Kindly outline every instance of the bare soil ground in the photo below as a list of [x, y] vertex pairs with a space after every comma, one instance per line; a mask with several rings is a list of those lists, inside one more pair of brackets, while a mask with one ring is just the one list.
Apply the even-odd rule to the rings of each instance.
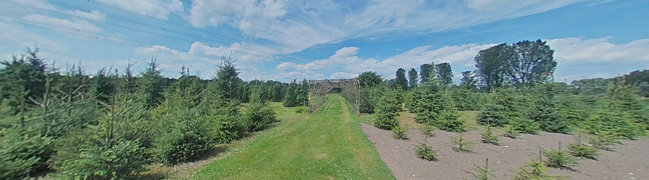
[[[489, 158], [489, 167], [493, 172], [495, 179], [511, 179], [518, 168], [534, 158], [539, 159], [539, 149], [557, 149], [559, 140], [562, 144], [562, 149], [567, 148], [568, 144], [575, 142], [572, 135], [549, 133], [542, 132], [538, 135], [531, 135], [523, 134], [517, 139], [501, 137], [499, 146], [487, 144], [481, 142], [480, 130], [471, 130], [465, 133], [464, 138], [476, 143], [470, 149], [474, 152], [466, 153], [453, 151], [451, 137], [458, 137], [457, 133], [435, 130], [435, 136], [428, 139], [428, 143], [438, 152], [437, 161], [428, 161], [417, 158], [414, 147], [424, 140], [422, 133], [413, 122], [409, 122], [408, 140], [398, 140], [392, 137], [392, 131], [382, 130], [367, 124], [362, 123], [362, 129], [378, 151], [380, 156], [397, 179], [475, 179], [472, 175], [475, 170], [475, 165], [484, 166], [485, 158]], [[563, 176], [569, 179], [649, 179], [649, 138], [643, 138], [633, 141], [622, 141], [621, 145], [614, 146], [615, 151], [599, 151], [599, 160], [582, 159], [578, 160], [579, 165], [572, 170], [564, 170], [549, 168], [550, 174]]]

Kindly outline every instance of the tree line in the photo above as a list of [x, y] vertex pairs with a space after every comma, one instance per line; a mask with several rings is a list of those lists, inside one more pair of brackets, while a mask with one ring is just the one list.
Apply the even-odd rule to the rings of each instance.
[[[400, 128], [396, 118], [399, 111], [408, 111], [416, 114], [415, 120], [420, 123], [436, 127], [441, 130], [461, 132], [466, 130], [466, 123], [459, 118], [459, 111], [479, 111], [477, 122], [481, 125], [492, 127], [500, 127], [515, 133], [526, 133], [535, 134], [541, 131], [560, 133], [583, 133], [589, 136], [589, 143], [604, 148], [620, 139], [631, 139], [646, 135], [649, 125], [649, 101], [645, 98], [649, 79], [649, 70], [635, 71], [623, 76], [606, 79], [601, 78], [577, 80], [569, 84], [553, 81], [553, 73], [557, 64], [553, 57], [553, 51], [543, 40], [523, 41], [511, 44], [502, 43], [481, 51], [474, 57], [476, 70], [462, 72], [462, 77], [458, 85], [452, 82], [453, 74], [449, 63], [438, 63], [422, 64], [418, 70], [411, 67], [406, 76], [406, 70], [402, 68], [397, 69], [394, 79], [382, 80], [375, 72], [365, 72], [359, 76], [361, 83], [361, 93], [368, 99], [361, 102], [361, 113], [375, 113], [375, 126], [385, 129]], [[405, 104], [405, 110], [400, 104]]]
[[275, 112], [268, 106], [268, 102], [283, 102], [287, 106], [306, 106], [306, 84], [254, 80], [247, 82], [240, 80], [232, 59], [222, 59], [214, 78], [205, 80], [190, 74], [189, 68], [183, 67], [178, 79], [163, 77], [153, 58], [143, 73], [135, 74], [130, 63], [124, 71], [108, 68], [102, 69], [93, 75], [88, 75], [78, 66], [70, 66], [61, 71], [53, 65], [47, 65], [38, 55], [38, 51], [29, 50], [24, 54], [1, 62], [0, 77], [0, 153], [0, 179], [19, 179], [53, 173], [57, 178], [68, 179], [138, 179], [148, 164], [157, 163], [172, 165], [195, 160], [219, 143], [227, 143], [263, 129], [276, 121]]

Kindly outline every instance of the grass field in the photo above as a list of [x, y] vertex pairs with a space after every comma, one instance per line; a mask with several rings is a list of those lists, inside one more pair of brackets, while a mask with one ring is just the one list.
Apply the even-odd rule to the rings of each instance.
[[[358, 117], [353, 114], [341, 96], [336, 94], [331, 94], [328, 101], [316, 112], [288, 122], [279, 123], [268, 132], [257, 138], [237, 152], [223, 159], [215, 161], [197, 173], [195, 179], [394, 179], [390, 171], [379, 157], [377, 152], [361, 130]], [[279, 118], [293, 112], [278, 112]], [[283, 107], [282, 111], [292, 110]]]

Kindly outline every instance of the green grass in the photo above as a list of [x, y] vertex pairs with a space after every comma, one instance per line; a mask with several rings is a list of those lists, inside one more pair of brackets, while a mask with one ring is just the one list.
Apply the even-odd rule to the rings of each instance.
[[[221, 160], [213, 162], [196, 174], [195, 179], [333, 179], [394, 179], [390, 171], [379, 157], [377, 152], [361, 130], [359, 120], [350, 109], [339, 94], [331, 94], [327, 102], [316, 112], [310, 115], [303, 114], [302, 118], [279, 123], [267, 133], [262, 134], [239, 151]], [[288, 116], [293, 109], [275, 107], [282, 110], [278, 112], [278, 117]]]

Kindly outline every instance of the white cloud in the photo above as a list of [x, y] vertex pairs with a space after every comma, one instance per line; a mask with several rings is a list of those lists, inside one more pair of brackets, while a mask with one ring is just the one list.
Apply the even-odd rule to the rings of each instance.
[[[450, 63], [456, 75], [456, 79], [460, 77], [460, 72], [475, 69], [474, 58], [480, 50], [486, 49], [497, 44], [477, 44], [473, 43], [435, 48], [428, 46], [422, 46], [413, 48], [405, 52], [379, 60], [375, 59], [358, 57], [359, 47], [345, 47], [338, 50], [329, 58], [316, 60], [307, 63], [299, 64], [291, 62], [284, 62], [275, 67], [281, 78], [300, 72], [313, 75], [307, 79], [328, 78], [347, 78], [366, 71], [374, 71], [386, 78], [394, 78], [394, 74], [397, 68], [403, 68], [407, 70], [414, 68], [418, 70], [419, 65], [432, 62], [437, 63], [446, 62]], [[598, 77], [609, 77], [626, 73], [633, 70], [649, 67], [649, 39], [640, 39], [625, 43], [617, 44], [610, 42], [611, 38], [585, 39], [572, 37], [568, 38], [546, 40], [551, 48], [555, 50], [554, 58], [559, 62], [555, 75], [557, 81], [571, 81], [576, 79]], [[584, 68], [583, 64], [589, 64], [588, 73], [578, 70]]]
[[315, 79], [323, 77], [314, 75], [329, 74], [326, 78], [349, 78], [354, 77], [363, 72], [368, 71], [374, 71], [386, 78], [393, 78], [396, 69], [401, 68], [408, 70], [411, 68], [418, 68], [421, 64], [434, 62], [436, 63], [449, 62], [456, 72], [474, 68], [472, 67], [464, 67], [463, 65], [472, 62], [478, 51], [486, 49], [494, 44], [486, 44], [482, 45], [476, 44], [464, 44], [466, 45], [449, 46], [445, 46], [435, 49], [430, 46], [422, 46], [414, 48], [403, 53], [380, 60], [369, 58], [363, 58], [356, 56], [360, 49], [356, 47], [345, 47], [338, 50], [333, 55], [326, 59], [322, 59], [302, 64], [298, 64], [291, 62], [283, 62], [276, 67], [281, 77], [299, 72], [312, 72], [313, 77], [308, 77], [308, 79]]
[[81, 18], [84, 18], [95, 21], [104, 21], [105, 19], [105, 15], [99, 12], [100, 11], [93, 10], [89, 12], [77, 10], [72, 10], [74, 11], [64, 11], [67, 13], [73, 16]]
[[244, 43], [234, 43], [228, 46], [218, 46], [214, 47], [198, 42], [193, 42], [188, 51], [184, 52], [169, 48], [165, 46], [157, 45], [146, 47], [139, 47], [135, 50], [135, 54], [143, 58], [152, 57], [156, 57], [162, 68], [174, 72], [184, 65], [190, 67], [193, 72], [199, 72], [202, 77], [207, 78], [211, 77], [222, 57], [227, 57], [231, 54], [232, 58], [236, 60], [235, 65], [241, 72], [240, 76], [247, 80], [258, 77], [262, 77], [269, 78], [270, 76], [265, 72], [260, 71], [257, 67], [263, 67], [262, 62], [266, 62], [273, 59], [273, 56], [266, 54], [270, 51], [263, 47], [251, 45]]
[[109, 5], [131, 12], [142, 15], [149, 16], [160, 19], [166, 20], [171, 13], [176, 12], [183, 12], [183, 5], [181, 1], [177, 0], [138, 0], [134, 1], [130, 0], [97, 0], [100, 2]]
[[94, 33], [98, 33], [102, 31], [102, 29], [84, 20], [78, 19], [64, 19], [53, 17], [37, 14], [28, 14], [30, 15], [23, 16], [22, 20], [23, 19], [35, 25], [41, 26], [47, 28], [49, 28], [61, 32], [68, 33], [73, 32]]
[[[187, 19], [194, 27], [219, 26], [226, 25], [240, 29], [247, 37], [263, 39], [272, 42], [276, 54], [288, 54], [301, 51], [305, 49], [316, 45], [340, 42], [348, 39], [387, 36], [394, 33], [419, 33], [436, 32], [466, 27], [539, 13], [562, 7], [582, 0], [533, 0], [527, 1], [505, 0], [470, 0], [463, 2], [450, 2], [407, 0], [376, 0], [357, 3], [342, 1], [293, 1], [289, 3], [285, 0], [245, 0], [235, 3], [223, 0], [197, 0], [192, 2]], [[353, 11], [348, 7], [354, 7]]]
[[581, 38], [572, 37], [566, 38], [549, 40], [548, 43], [551, 48], [555, 50], [555, 59], [561, 62], [572, 63], [584, 63], [620, 61], [637, 62], [649, 62], [649, 39], [640, 39], [622, 44], [615, 44], [609, 41], [613, 38], [609, 37], [594, 39], [583, 39]]

